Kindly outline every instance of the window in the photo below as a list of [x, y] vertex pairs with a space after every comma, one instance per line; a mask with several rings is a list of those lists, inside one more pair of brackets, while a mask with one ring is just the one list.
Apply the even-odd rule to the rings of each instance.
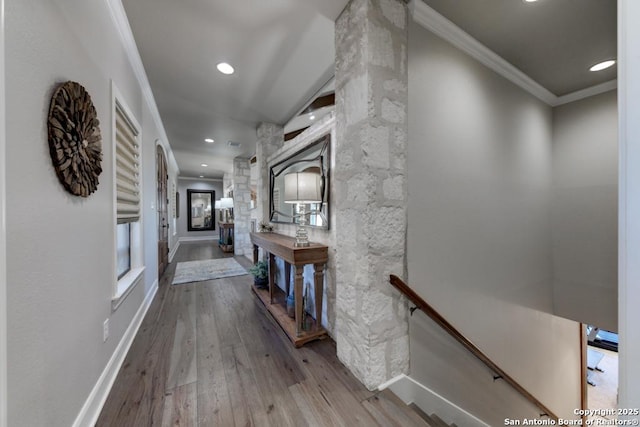
[[139, 280], [144, 270], [142, 263], [141, 224], [141, 203], [139, 126], [113, 85], [114, 99], [114, 130], [115, 194], [116, 216], [115, 232], [116, 248], [115, 276], [117, 280], [114, 292], [114, 303], [116, 307], [124, 298]]
[[138, 132], [127, 116], [122, 107], [117, 102], [116, 107], [116, 180], [117, 223], [120, 224], [136, 222], [140, 220], [140, 197], [139, 174], [139, 147], [137, 139]]
[[130, 230], [131, 228], [129, 223], [122, 224], [117, 224], [116, 230], [117, 236], [117, 277], [119, 281], [124, 275], [130, 271], [131, 267]]

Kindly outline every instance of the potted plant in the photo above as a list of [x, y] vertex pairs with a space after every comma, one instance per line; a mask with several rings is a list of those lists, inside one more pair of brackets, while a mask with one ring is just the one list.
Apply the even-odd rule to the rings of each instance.
[[266, 233], [272, 232], [274, 228], [271, 224], [261, 221], [259, 224], [259, 232]]
[[261, 288], [265, 288], [268, 284], [269, 279], [268, 278], [268, 263], [265, 261], [258, 261], [255, 265], [249, 268], [249, 272], [254, 276], [254, 283], [256, 287]]

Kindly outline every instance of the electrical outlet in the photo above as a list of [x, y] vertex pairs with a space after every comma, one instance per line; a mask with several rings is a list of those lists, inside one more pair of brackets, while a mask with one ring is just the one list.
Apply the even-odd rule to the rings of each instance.
[[103, 323], [103, 342], [106, 342], [109, 336], [109, 318], [107, 318]]

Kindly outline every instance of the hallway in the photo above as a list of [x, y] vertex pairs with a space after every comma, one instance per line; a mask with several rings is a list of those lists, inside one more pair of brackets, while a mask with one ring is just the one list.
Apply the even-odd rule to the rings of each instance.
[[[161, 279], [159, 290], [145, 318], [120, 371], [98, 421], [97, 426], [249, 426], [378, 425], [371, 413], [390, 412], [389, 403], [361, 385], [337, 359], [334, 342], [330, 339], [314, 342], [296, 350], [269, 316], [250, 290], [251, 275], [180, 285], [170, 285], [177, 262], [221, 257], [225, 256], [212, 242], [202, 243], [183, 243]], [[403, 414], [392, 409], [393, 418], [401, 425], [411, 425], [412, 413]], [[246, 268], [251, 264], [246, 258], [238, 257], [238, 261]]]

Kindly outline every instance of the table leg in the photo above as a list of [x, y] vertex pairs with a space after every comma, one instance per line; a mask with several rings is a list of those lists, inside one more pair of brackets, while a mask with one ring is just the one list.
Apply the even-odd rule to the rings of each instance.
[[275, 255], [271, 253], [268, 254], [269, 264], [269, 291], [270, 303], [274, 303], [273, 294], [275, 283], [275, 276], [276, 268]]
[[300, 336], [302, 328], [303, 294], [303, 266], [294, 266], [294, 285], [295, 307], [296, 336]]
[[259, 248], [258, 246], [254, 244], [253, 247], [253, 262], [255, 265], [258, 261], [259, 255]]
[[323, 297], [324, 275], [324, 264], [314, 264], [314, 277], [315, 299], [315, 303], [316, 321], [315, 328], [316, 332], [321, 327], [322, 319], [322, 303]]
[[290, 280], [291, 272], [291, 264], [285, 261], [285, 292], [286, 296], [288, 296], [290, 292], [290, 288], [291, 278]]

